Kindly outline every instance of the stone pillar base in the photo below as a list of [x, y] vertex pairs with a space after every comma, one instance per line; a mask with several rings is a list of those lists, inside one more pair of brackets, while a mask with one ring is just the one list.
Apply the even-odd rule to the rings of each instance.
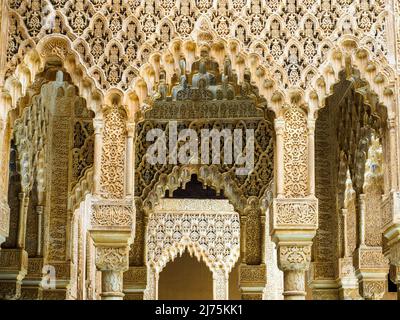
[[21, 281], [13, 280], [1, 280], [0, 283], [0, 300], [16, 300], [20, 299], [21, 295]]
[[66, 300], [68, 297], [68, 290], [66, 289], [51, 289], [49, 290], [43, 290], [42, 293], [42, 299], [45, 300]]
[[359, 287], [361, 296], [367, 300], [377, 300], [382, 299], [387, 290], [387, 276], [389, 272], [389, 263], [388, 259], [384, 257], [381, 247], [373, 247], [362, 245], [354, 253], [354, 264], [356, 267], [355, 273], [359, 281]]
[[28, 258], [28, 271], [25, 277], [22, 282], [21, 293], [21, 299], [26, 300], [42, 300], [42, 289], [41, 284], [42, 280], [43, 258]]
[[21, 294], [21, 286], [22, 280], [25, 276], [27, 272], [28, 259], [28, 255], [26, 251], [22, 249], [2, 249], [0, 252], [0, 299], [7, 300], [12, 300], [19, 299]]
[[131, 266], [128, 271], [124, 272], [123, 279], [124, 289], [123, 291], [125, 295], [124, 300], [144, 300], [144, 292], [146, 288], [147, 284], [147, 266]]
[[31, 286], [24, 286], [24, 284], [21, 288], [21, 300], [42, 300], [43, 298], [43, 290], [39, 285]]
[[241, 264], [239, 267], [239, 281], [242, 299], [243, 300], [262, 300], [266, 284], [267, 279], [266, 268], [265, 264], [257, 265], [253, 265]]

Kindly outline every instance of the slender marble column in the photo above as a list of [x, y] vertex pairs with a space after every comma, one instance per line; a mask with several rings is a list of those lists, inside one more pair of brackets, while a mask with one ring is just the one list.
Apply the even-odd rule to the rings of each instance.
[[229, 288], [228, 276], [227, 272], [223, 269], [218, 269], [214, 271], [213, 272], [213, 296], [214, 300], [228, 300], [228, 286]]
[[283, 166], [284, 162], [284, 139], [283, 135], [285, 126], [285, 121], [282, 119], [275, 119], [276, 142], [276, 149], [277, 159], [276, 163], [277, 185], [277, 197], [283, 197], [284, 193], [284, 170]]
[[288, 270], [284, 272], [284, 291], [283, 295], [285, 300], [304, 300], [306, 295], [305, 286], [305, 270]]
[[93, 191], [94, 195], [99, 195], [101, 191], [100, 188], [101, 165], [102, 143], [103, 120], [101, 119], [95, 119], [93, 120], [94, 130], [94, 178], [93, 176], [94, 184], [94, 189]]
[[147, 287], [144, 294], [144, 300], [158, 300], [158, 291], [159, 273], [157, 272], [152, 268], [148, 268], [147, 273]]
[[101, 274], [102, 274], [102, 287], [101, 300], [123, 300], [124, 295], [123, 292], [123, 272], [114, 270], [103, 270]]
[[389, 134], [390, 156], [390, 165], [394, 172], [390, 175], [391, 183], [391, 191], [393, 192], [398, 189], [397, 188], [397, 170], [395, 170], [397, 167], [397, 159], [396, 152], [397, 154], [396, 141], [396, 132], [395, 119], [389, 119], [388, 122], [389, 130]]
[[135, 192], [133, 191], [134, 169], [134, 140], [135, 124], [132, 122], [128, 122], [127, 125], [127, 134], [126, 165], [126, 193], [127, 195], [131, 195]]
[[315, 144], [314, 140], [315, 132], [315, 120], [309, 118], [308, 123], [308, 158], [309, 162], [308, 167], [308, 175], [309, 173], [308, 181], [309, 185], [308, 186], [309, 191], [309, 195], [314, 195], [315, 193]]
[[36, 252], [37, 256], [41, 256], [42, 254], [42, 224], [44, 208], [43, 206], [37, 206], [36, 209], [38, 220], [37, 219], [38, 228], [37, 226], [38, 231], [37, 244], [37, 248]]
[[22, 192], [19, 194], [20, 206], [19, 224], [18, 229], [18, 247], [23, 249], [25, 248], [26, 232], [27, 215], [28, 211], [29, 197], [27, 196], [27, 192]]

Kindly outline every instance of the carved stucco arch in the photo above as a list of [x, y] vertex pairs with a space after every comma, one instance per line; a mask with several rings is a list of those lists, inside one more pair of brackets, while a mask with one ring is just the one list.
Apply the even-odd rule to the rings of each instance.
[[326, 98], [333, 94], [334, 85], [340, 81], [340, 73], [344, 71], [348, 80], [353, 76], [354, 69], [359, 71], [361, 79], [365, 79], [372, 91], [379, 97], [379, 101], [387, 107], [389, 119], [395, 117], [395, 99], [394, 92], [395, 72], [386, 59], [382, 58], [379, 59], [371, 57], [373, 56], [369, 49], [361, 44], [357, 38], [352, 36], [344, 36], [336, 42], [336, 45], [328, 52], [326, 61], [318, 68], [319, 74], [312, 80], [312, 87], [305, 91], [305, 95], [310, 104], [310, 108], [315, 111], [324, 106]]
[[2, 97], [3, 101], [6, 102], [7, 111], [16, 107], [19, 99], [25, 96], [28, 88], [35, 80], [36, 76], [44, 70], [47, 62], [56, 61], [61, 62], [66, 71], [71, 77], [72, 82], [78, 89], [78, 94], [86, 100], [88, 108], [96, 113], [100, 112], [100, 107], [103, 102], [104, 96], [100, 89], [96, 87], [95, 82], [86, 70], [85, 66], [81, 63], [79, 54], [73, 48], [70, 40], [66, 37], [62, 35], [48, 35], [40, 40], [36, 46], [27, 52], [23, 57], [21, 62], [16, 68], [13, 74], [4, 79]]
[[[147, 248], [148, 267], [153, 269], [155, 272], [160, 273], [167, 264], [175, 259], [178, 255], [182, 255], [186, 250], [200, 261], [202, 260], [210, 270], [210, 271], [215, 272], [220, 269], [224, 270], [228, 274], [232, 269], [239, 258], [240, 252], [239, 244], [240, 246], [240, 233], [236, 235], [238, 243], [236, 244], [232, 242], [234, 238], [225, 239], [227, 243], [230, 243], [230, 254], [222, 259], [211, 255], [209, 248], [203, 248], [198, 240], [194, 241], [189, 236], [185, 235], [178, 241], [174, 239], [173, 245], [163, 245], [161, 254], [156, 257], [149, 257], [150, 252], [151, 250], [152, 255], [156, 255], [154, 247], [153, 249]], [[226, 212], [214, 212], [212, 219], [217, 220], [217, 215], [224, 215], [229, 211], [231, 232], [237, 232], [240, 228], [240, 219], [238, 213], [233, 210], [232, 204], [226, 205], [225, 204], [219, 209], [224, 210], [229, 210]], [[201, 205], [199, 210], [202, 211], [208, 208], [203, 207], [204, 202], [207, 202], [212, 207], [216, 205], [212, 202], [219, 202], [219, 200], [198, 200]], [[162, 213], [164, 208], [161, 207], [150, 215]], [[180, 226], [177, 230], [184, 234], [184, 227]], [[160, 225], [150, 227], [156, 227], [153, 231], [157, 230], [158, 232]], [[147, 236], [149, 236], [150, 230], [147, 230]], [[202, 213], [205, 218], [207, 214]], [[220, 220], [226, 222], [222, 217]], [[190, 214], [192, 212], [188, 211], [186, 212]], [[200, 212], [199, 217], [202, 215]], [[209, 247], [210, 243], [207, 244]]]
[[[186, 183], [190, 181], [192, 174], [197, 175], [197, 179], [205, 185], [210, 187], [218, 192], [223, 191], [225, 196], [229, 201], [241, 218], [245, 216], [245, 220], [241, 221], [242, 226], [240, 231], [242, 239], [246, 238], [248, 240], [240, 242], [242, 259], [249, 264], [259, 264], [264, 260], [263, 245], [260, 241], [265, 238], [262, 234], [264, 228], [262, 223], [267, 205], [264, 204], [267, 200], [267, 190], [261, 199], [254, 197], [246, 198], [237, 191], [236, 183], [225, 173], [221, 174], [215, 166], [182, 165], [175, 167], [169, 175], [163, 174], [159, 177], [158, 181], [143, 201], [143, 209], [146, 215], [150, 215], [163, 197], [167, 191], [171, 194], [180, 187], [184, 187]], [[247, 232], [247, 229], [252, 230], [252, 232]]]
[[[384, 121], [388, 122], [389, 126], [394, 126], [394, 122], [396, 118], [396, 104], [395, 85], [396, 77], [395, 72], [386, 60], [382, 58], [378, 60], [375, 58], [371, 58], [372, 54], [369, 49], [362, 45], [356, 37], [348, 35], [339, 40], [335, 47], [331, 49], [327, 56], [327, 60], [320, 66], [320, 76], [313, 81], [313, 87], [309, 89], [306, 93], [309, 103], [309, 119], [318, 119], [318, 111], [326, 107], [326, 99], [334, 94], [335, 85], [339, 83], [343, 78], [353, 83], [361, 81], [365, 81], [367, 85], [361, 90], [354, 90], [362, 96], [366, 105], [370, 104], [368, 95], [372, 94], [377, 96], [377, 112], [379, 112], [379, 107], [386, 109], [381, 113], [386, 115]], [[385, 162], [393, 162], [389, 165], [398, 167], [397, 160], [397, 153], [395, 145], [388, 143]], [[391, 189], [396, 188], [398, 183], [396, 178], [389, 182]], [[383, 130], [388, 132], [390, 128], [383, 128]]]
[[[101, 105], [104, 103], [110, 102], [115, 92], [111, 90], [105, 98], [94, 82], [88, 74], [84, 66], [80, 61], [79, 55], [72, 47], [71, 42], [67, 37], [60, 35], [50, 35], [41, 39], [35, 47], [27, 52], [21, 62], [17, 67], [14, 74], [5, 79], [2, 93], [0, 98], [3, 103], [2, 114], [5, 120], [8, 112], [16, 108], [20, 102], [24, 107], [30, 104], [34, 96], [40, 93], [41, 86], [37, 88], [31, 88], [34, 83], [45, 69], [48, 62], [55, 62], [63, 64], [59, 69], [67, 72], [71, 78], [72, 84], [76, 87], [78, 92], [76, 94], [86, 100], [86, 107], [100, 117], [102, 112]], [[69, 205], [72, 209], [78, 205], [92, 189], [93, 183], [93, 168], [90, 168], [74, 187]]]
[[[327, 59], [320, 67], [322, 74], [318, 79], [314, 79], [313, 86], [307, 93], [310, 103], [309, 118], [318, 121], [318, 113], [324, 110], [327, 98], [334, 94], [335, 85], [344, 80], [348, 81], [362, 100], [364, 105], [368, 105], [373, 116], [380, 125], [381, 137], [386, 142], [385, 157], [387, 168], [393, 168], [395, 174], [385, 176], [388, 187], [387, 192], [397, 188], [398, 180], [397, 170], [398, 164], [396, 143], [397, 139], [394, 134], [396, 114], [395, 79], [395, 72], [385, 59], [371, 58], [372, 54], [358, 39], [352, 36], [347, 36], [342, 38], [329, 53]], [[316, 295], [320, 294], [320, 280], [333, 278], [341, 275], [340, 267], [331, 268], [332, 258], [346, 260], [349, 265], [341, 268], [353, 268], [351, 257], [343, 243], [345, 237], [350, 237], [355, 248], [356, 240], [351, 232], [343, 233], [343, 222], [339, 216], [333, 215], [334, 222], [330, 228], [326, 230], [328, 221], [325, 215], [320, 215], [319, 219], [320, 227], [314, 240], [314, 256], [313, 260], [314, 288]], [[346, 186], [346, 182], [349, 178], [357, 192], [352, 189], [355, 194], [363, 193], [364, 169], [359, 170], [352, 160], [351, 164], [346, 154], [340, 147], [337, 151], [339, 168], [337, 186], [338, 206], [335, 210], [339, 211], [348, 209], [348, 201], [349, 195]], [[360, 168], [364, 168], [366, 157], [365, 151], [360, 145], [364, 142], [368, 151], [370, 143], [370, 138], [361, 136], [357, 142], [357, 152], [354, 156], [360, 157]], [[320, 189], [317, 193], [321, 203], [325, 201], [322, 205], [325, 211], [328, 202], [326, 194]], [[383, 193], [383, 201], [378, 206], [382, 205], [382, 216], [386, 210], [383, 206], [389, 195]], [[357, 83], [363, 83], [363, 89], [357, 90]], [[354, 218], [356, 208], [352, 207], [351, 211]], [[326, 179], [323, 173], [319, 173], [322, 179]], [[339, 246], [335, 247], [334, 241], [338, 241]], [[352, 199], [357, 202], [356, 197], [352, 195]], [[375, 129], [376, 125], [371, 125], [371, 129]], [[323, 247], [323, 243], [327, 243], [326, 248]], [[325, 123], [327, 117], [322, 117]], [[319, 145], [324, 140], [320, 138]], [[352, 175], [347, 176], [348, 170]], [[331, 245], [329, 239], [333, 239]], [[358, 154], [359, 148], [362, 152]]]

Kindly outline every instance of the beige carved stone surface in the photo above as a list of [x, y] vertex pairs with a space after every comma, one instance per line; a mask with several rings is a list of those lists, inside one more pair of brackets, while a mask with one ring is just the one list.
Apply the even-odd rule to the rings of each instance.
[[[236, 269], [242, 299], [329, 299], [381, 299], [390, 296], [387, 275], [399, 287], [400, 245], [399, 92], [400, 52], [400, 6], [398, 1], [341, 0], [301, 1], [255, 0], [187, 1], [125, 0], [3, 0], [0, 7], [0, 295], [1, 299], [157, 299], [160, 273], [166, 265], [187, 250], [211, 270], [214, 299], [229, 299], [229, 273]], [[229, 157], [227, 138], [221, 144], [220, 163], [179, 162], [151, 164], [146, 153], [151, 143], [146, 137], [151, 129], [166, 131], [172, 120], [182, 129], [192, 128], [199, 137], [202, 129], [254, 130], [254, 164], [245, 175], [237, 175], [238, 163], [224, 163]], [[206, 199], [176, 198], [191, 182], [193, 176], [206, 192]], [[47, 288], [41, 281], [55, 276], [55, 288]]]
[[108, 203], [98, 204], [93, 205], [92, 209], [91, 220], [91, 224], [93, 228], [100, 227], [112, 226], [117, 227], [131, 227], [132, 223], [132, 220], [134, 217], [132, 208], [128, 206], [122, 206], [118, 204]]
[[[204, 43], [212, 44], [220, 39], [229, 40], [242, 47], [247, 51], [258, 55], [269, 69], [269, 74], [284, 86], [306, 86], [312, 78], [318, 75], [318, 68], [335, 42], [343, 36], [356, 34], [361, 43], [371, 51], [375, 57], [380, 59], [390, 56], [385, 44], [387, 13], [383, 0], [376, 2], [373, 9], [367, 1], [350, 2], [325, 0], [317, 4], [309, 1], [296, 2], [268, 1], [270, 2], [257, 1], [249, 3], [244, 1], [204, 1], [191, 3], [184, 1], [176, 3], [172, 1], [157, 2], [152, 0], [140, 1], [99, 1], [95, 0], [75, 1], [51, 0], [44, 11], [37, 0], [27, 5], [21, 5], [23, 1], [11, 0], [7, 2], [10, 8], [10, 28], [8, 40], [7, 65], [10, 73], [18, 62], [18, 58], [45, 35], [58, 33], [63, 35], [71, 41], [81, 60], [100, 88], [107, 88], [117, 86], [123, 89], [128, 88], [132, 80], [140, 74], [140, 67], [147, 62], [152, 55], [166, 47], [175, 39], [191, 39], [195, 36]], [[57, 52], [60, 56], [65, 53]]]
[[159, 273], [170, 259], [174, 259], [177, 255], [182, 253], [186, 249], [200, 259], [204, 260], [207, 265], [213, 270], [221, 268], [228, 272], [232, 269], [237, 260], [239, 255], [240, 227], [240, 222], [238, 214], [234, 212], [232, 207], [227, 200], [190, 200], [188, 199], [176, 200], [164, 199], [156, 210], [149, 218], [147, 230], [147, 263]]
[[123, 247], [110, 248], [96, 247], [96, 266], [101, 270], [111, 270], [124, 271], [128, 269], [127, 248]]
[[306, 225], [304, 226], [314, 227], [318, 225], [317, 206], [317, 201], [315, 200], [303, 199], [299, 200], [291, 199], [277, 199], [274, 203], [274, 223], [276, 227], [280, 227], [287, 228], [291, 226]]

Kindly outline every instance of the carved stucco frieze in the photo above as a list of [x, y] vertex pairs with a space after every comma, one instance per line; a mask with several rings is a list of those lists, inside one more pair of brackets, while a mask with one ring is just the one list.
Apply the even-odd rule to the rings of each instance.
[[0, 252], [0, 268], [6, 270], [26, 273], [28, 268], [28, 257], [26, 251], [19, 249], [2, 249]]
[[106, 108], [104, 112], [104, 123], [101, 158], [101, 174], [100, 178], [101, 192], [102, 197], [110, 199], [120, 199], [124, 197], [125, 191], [125, 179], [126, 135], [126, 113], [123, 108], [115, 105], [114, 106]]
[[92, 207], [90, 219], [91, 227], [94, 229], [98, 228], [111, 227], [122, 227], [131, 228], [133, 221], [135, 217], [132, 205], [128, 205], [124, 203], [118, 203], [103, 201], [98, 201], [93, 204]]
[[283, 158], [284, 162], [283, 166], [284, 184], [284, 195], [288, 198], [301, 198], [307, 196], [308, 186], [308, 139], [307, 116], [301, 108], [296, 106], [289, 106], [284, 115], [285, 122], [284, 137]]
[[381, 247], [364, 247], [357, 249], [354, 258], [354, 262], [356, 266], [361, 269], [363, 268], [368, 269], [378, 269], [382, 268], [384, 269], [388, 268], [389, 259], [383, 255]]
[[306, 228], [311, 228], [315, 229], [318, 225], [318, 199], [305, 199], [307, 198], [299, 199], [280, 199], [278, 198], [273, 200], [273, 218], [274, 228], [288, 228], [292, 227], [299, 228], [303, 227]]
[[389, 227], [391, 223], [400, 223], [400, 192], [391, 192], [387, 195], [385, 195], [382, 201], [381, 207], [382, 215], [382, 219], [381, 224], [383, 228], [385, 228]]

